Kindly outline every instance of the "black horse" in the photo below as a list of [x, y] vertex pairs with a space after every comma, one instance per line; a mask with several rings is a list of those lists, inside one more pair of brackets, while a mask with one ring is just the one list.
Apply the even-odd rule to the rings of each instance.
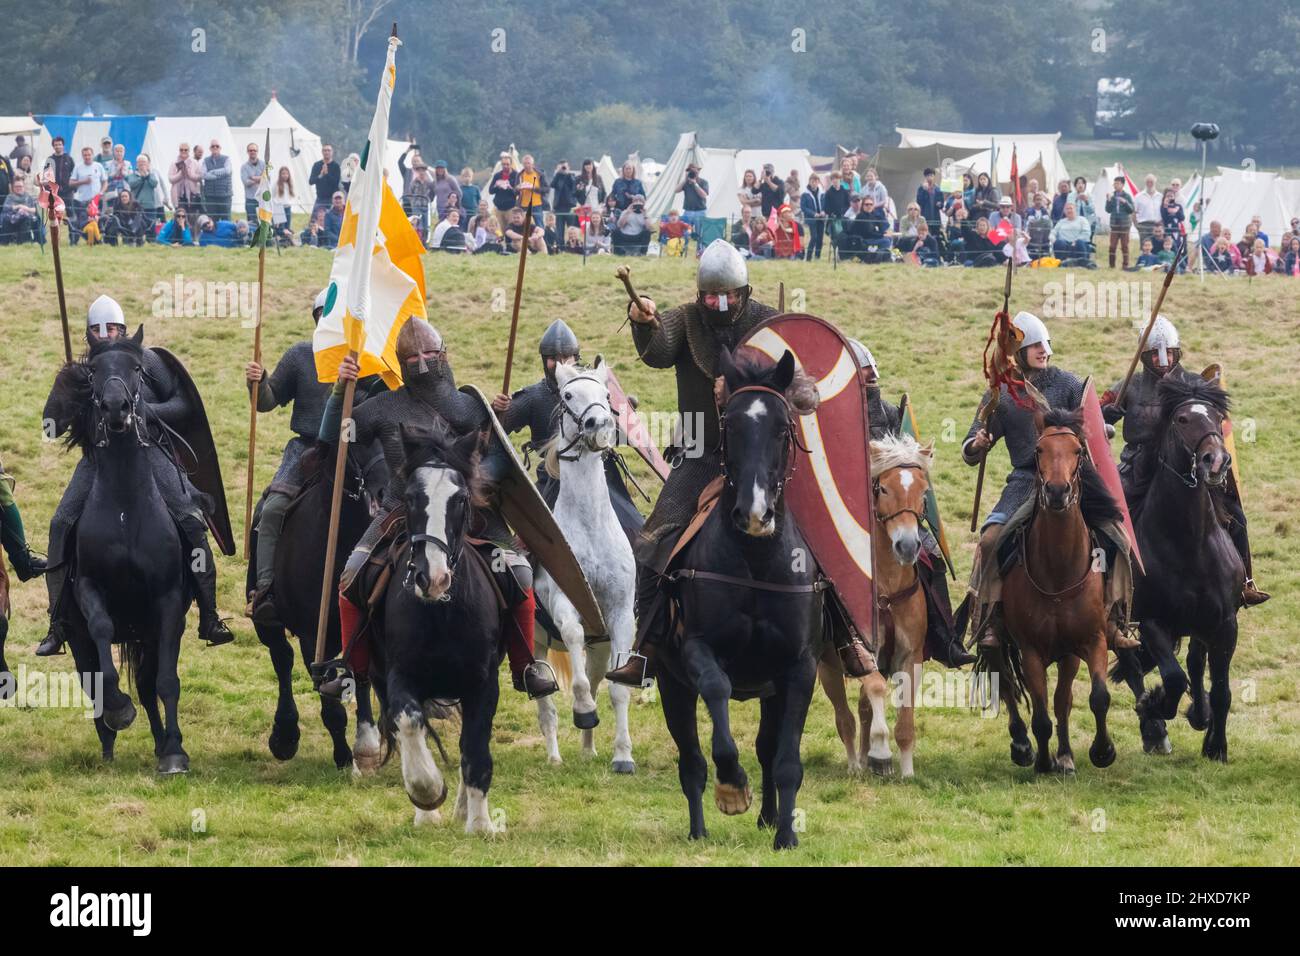
[[699, 745], [696, 716], [697, 699], [703, 697], [713, 725], [712, 754], [717, 773], [714, 802], [725, 815], [747, 811], [753, 799], [729, 725], [729, 699], [759, 696], [761, 713], [756, 749], [762, 772], [762, 800], [757, 825], [776, 828], [775, 849], [798, 846], [793, 823], [796, 794], [802, 782], [801, 739], [815, 680], [817, 655], [822, 633], [822, 603], [815, 562], [797, 559], [809, 550], [792, 517], [785, 512], [782, 492], [792, 461], [795, 425], [791, 397], [797, 395], [798, 411], [808, 411], [806, 382], [795, 383], [795, 362], [788, 350], [774, 367], [739, 362], [724, 350], [718, 361], [728, 391], [722, 403], [722, 465], [726, 483], [719, 500], [669, 576], [680, 611], [680, 634], [668, 640], [660, 655], [659, 686], [667, 725], [679, 752], [679, 779], [688, 803], [691, 839], [706, 837], [702, 799], [708, 767]]
[[[335, 445], [322, 443], [305, 454], [301, 466], [304, 488], [288, 508], [276, 553], [273, 593], [280, 627], [254, 623], [259, 639], [268, 648], [278, 683], [278, 703], [267, 745], [279, 761], [294, 758], [300, 741], [299, 714], [293, 695], [294, 654], [285, 631], [297, 636], [305, 667], [314, 660], [320, 596], [333, 484]], [[333, 741], [333, 760], [340, 770], [354, 763], [357, 771], [375, 769], [380, 761], [379, 737], [372, 714], [369, 683], [359, 681], [356, 688], [357, 716], [356, 754], [346, 741], [347, 713], [341, 701], [321, 695], [321, 718]], [[347, 463], [331, 596], [335, 591], [345, 560], [370, 523], [370, 488], [382, 489], [387, 483], [387, 472], [381, 460], [366, 482], [351, 453]], [[327, 660], [337, 657], [342, 647], [337, 602], [330, 600], [326, 642]], [[247, 582], [249, 592], [255, 587], [257, 571], [255, 556], [249, 563]], [[256, 531], [249, 552], [256, 556]]]
[[[1135, 585], [1133, 615], [1141, 624], [1142, 648], [1120, 652], [1111, 677], [1127, 682], [1135, 695], [1145, 751], [1170, 752], [1165, 722], [1175, 717], [1181, 696], [1191, 687], [1188, 721], [1197, 730], [1207, 729], [1201, 753], [1209, 759], [1227, 761], [1226, 723], [1231, 701], [1229, 670], [1238, 635], [1236, 614], [1245, 576], [1245, 567], [1230, 537], [1221, 498], [1232, 460], [1224, 446], [1222, 425], [1230, 407], [1227, 393], [1211, 382], [1165, 378], [1158, 387], [1163, 412], [1160, 443], [1151, 449], [1153, 476], [1134, 523], [1146, 571]], [[1187, 660], [1190, 679], [1176, 656], [1183, 636], [1191, 636]], [[1142, 677], [1155, 667], [1162, 681], [1147, 691]], [[1208, 656], [1212, 683], [1208, 699], [1202, 682]]]
[[[180, 687], [178, 661], [186, 614], [192, 600], [183, 539], [156, 483], [149, 455], [162, 453], [150, 441], [146, 406], [141, 397], [143, 328], [132, 337], [93, 345], [87, 359], [64, 366], [54, 385], [71, 408], [78, 408], [66, 441], [80, 448], [93, 467], [93, 483], [75, 531], [72, 603], [69, 613], [69, 643], [85, 687], [94, 687], [95, 725], [106, 761], [113, 759], [116, 734], [130, 726], [137, 714], [129, 696], [121, 690], [119, 672], [112, 659], [112, 644], [126, 644], [126, 660], [154, 737], [158, 773], [171, 775], [189, 770], [177, 716]], [[167, 717], [164, 725], [159, 713], [160, 697]]]
[[462, 721], [460, 737], [461, 765], [455, 815], [465, 819], [466, 832], [493, 832], [497, 829], [486, 804], [494, 766], [489, 746], [498, 700], [498, 672], [504, 648], [503, 627], [510, 625], [488, 564], [465, 538], [473, 510], [483, 504], [479, 473], [480, 435], [473, 431], [457, 439], [443, 428], [431, 431], [404, 430], [405, 464], [402, 473], [407, 535], [382, 601], [382, 623], [374, 635], [372, 675], [382, 708], [381, 727], [389, 753], [400, 752], [404, 786], [416, 810], [415, 823], [432, 821], [448, 790], [426, 742], [426, 712], [454, 699], [460, 701]]

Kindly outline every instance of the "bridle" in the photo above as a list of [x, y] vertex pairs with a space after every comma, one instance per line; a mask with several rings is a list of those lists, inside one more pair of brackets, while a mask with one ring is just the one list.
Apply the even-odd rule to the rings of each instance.
[[[104, 380], [104, 390], [116, 381], [131, 398], [130, 421], [135, 433], [138, 446], [143, 447], [150, 445], [141, 412], [141, 394], [139, 382], [133, 390], [120, 375], [114, 374]], [[95, 375], [93, 366], [88, 369], [88, 383], [91, 388], [91, 403], [95, 421], [95, 447], [102, 448], [107, 446], [109, 441], [107, 425], [99, 407], [103, 397], [103, 390], [96, 394], [95, 385]]]
[[[1041, 452], [1042, 442], [1048, 438], [1067, 436], [1074, 440], [1078, 446], [1075, 468], [1071, 474], [1064, 508], [1070, 508], [1080, 500], [1080, 471], [1083, 461], [1084, 447], [1079, 435], [1066, 426], [1054, 426], [1044, 431], [1038, 438], [1035, 448], [1036, 463]], [[1037, 496], [1039, 506], [1048, 508], [1047, 493], [1047, 482], [1036, 464], [1038, 484]]]
[[[561, 394], [558, 400], [561, 422], [561, 435], [563, 435], [562, 423], [565, 418], [571, 420], [577, 428], [577, 433], [574, 438], [557, 451], [557, 457], [562, 460], [569, 461], [577, 461], [580, 456], [566, 454], [580, 442], [584, 440], [582, 420], [592, 408], [602, 408], [610, 412], [608, 391], [606, 397], [604, 402], [598, 400], [590, 402], [580, 413], [575, 413], [570, 405], [566, 402]], [[598, 379], [589, 375], [579, 375], [569, 380], [570, 383], [578, 381], [588, 381], [598, 384], [602, 384]], [[596, 451], [589, 443], [588, 448], [592, 451]]]
[[[413, 576], [415, 571], [414, 546], [426, 543], [432, 543], [446, 556], [449, 574], [454, 576], [463, 548], [452, 549], [448, 541], [426, 532], [409, 531], [409, 515], [408, 518], [408, 556], [406, 572], [403, 583], [408, 588], [413, 586]], [[462, 543], [469, 526], [471, 510], [467, 508], [462, 524], [461, 535]], [[428, 462], [418, 467], [427, 469], [428, 467], [451, 470], [445, 465]], [[441, 602], [451, 601], [451, 591], [450, 586], [437, 600]]]
[[[874, 507], [881, 490], [881, 479], [891, 472], [901, 470], [913, 470], [920, 471], [924, 477], [925, 470], [921, 465], [911, 464], [899, 464], [883, 470], [872, 478], [873, 507], [876, 520], [883, 530], [891, 520], [905, 514], [912, 514], [917, 521], [918, 528], [925, 526], [928, 522], [923, 512], [910, 508], [902, 508], [886, 516], [881, 514], [878, 507]], [[880, 612], [887, 633], [892, 633], [893, 627], [892, 613], [894, 606], [907, 600], [914, 594], [920, 585], [920, 577], [919, 568], [913, 563], [913, 583], [890, 594], [876, 593], [876, 606]]]
[[[921, 472], [924, 477], [925, 470], [921, 465], [911, 464], [901, 464], [882, 470], [878, 475], [874, 475], [872, 482], [873, 504], [881, 492], [881, 479], [891, 472], [901, 470], [913, 470]], [[910, 508], [902, 508], [886, 516], [881, 514], [877, 507], [875, 513], [876, 521], [883, 527], [896, 518], [905, 514], [911, 514], [916, 518], [919, 527], [926, 522], [926, 517], [923, 512]]]
[[770, 387], [761, 385], [749, 385], [740, 388], [729, 394], [726, 400], [719, 407], [720, 436], [718, 449], [721, 473], [728, 487], [735, 489], [734, 482], [727, 469], [727, 406], [739, 395], [745, 393], [764, 393], [774, 396], [780, 400], [786, 416], [785, 430], [782, 446], [782, 454], [786, 463], [785, 470], [775, 489], [777, 499], [781, 497], [785, 483], [794, 475], [797, 457], [789, 453], [791, 445], [805, 453], [809, 452], [808, 448], [800, 442], [797, 432], [797, 425], [789, 401], [783, 393]]
[[[1201, 447], [1207, 439], [1214, 437], [1223, 438], [1221, 423], [1203, 433], [1191, 448], [1182, 439], [1181, 434], [1174, 424], [1173, 420], [1179, 410], [1188, 405], [1200, 403], [1206, 404], [1203, 399], [1191, 398], [1180, 403], [1173, 409], [1167, 428], [1173, 431], [1182, 450], [1189, 457], [1189, 469], [1187, 473], [1180, 472], [1170, 465], [1162, 452], [1158, 459], [1161, 466], [1173, 473], [1187, 488], [1194, 489], [1199, 486], [1199, 477], [1197, 473], [1196, 460]], [[1225, 447], [1224, 452], [1227, 460], [1224, 465], [1224, 472], [1231, 468], [1232, 457]]]

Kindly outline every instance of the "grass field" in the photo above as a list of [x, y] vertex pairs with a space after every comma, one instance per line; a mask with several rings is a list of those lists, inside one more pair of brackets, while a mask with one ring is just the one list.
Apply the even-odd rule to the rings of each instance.
[[[1224, 362], [1232, 388], [1258, 577], [1275, 599], [1242, 617], [1227, 766], [1200, 758], [1200, 736], [1181, 720], [1171, 723], [1172, 756], [1144, 757], [1128, 691], [1114, 691], [1111, 727], [1120, 757], [1104, 772], [1082, 761], [1076, 779], [1039, 778], [1010, 764], [1004, 719], [986, 720], [959, 707], [919, 709], [916, 780], [906, 783], [849, 777], [827, 703], [818, 691], [805, 734], [802, 847], [778, 857], [750, 815], [724, 819], [708, 804], [709, 840], [690, 844], [672, 745], [655, 701], [634, 702], [632, 725], [638, 772], [629, 779], [608, 771], [612, 712], [602, 696], [597, 760], [583, 760], [567, 704], [561, 704], [562, 767], [547, 766], [533, 706], [506, 687], [495, 729], [492, 806], [504, 811], [505, 833], [496, 838], [467, 837], [452, 823], [416, 831], [396, 762], [360, 782], [334, 770], [308, 678], [300, 668], [296, 686], [304, 733], [296, 759], [280, 764], [265, 749], [275, 698], [271, 664], [246, 620], [236, 619], [237, 644], [208, 651], [189, 634], [183, 644], [181, 718], [193, 770], [184, 779], [156, 779], [150, 736], [142, 719], [119, 738], [115, 765], [101, 765], [93, 727], [77, 710], [0, 708], [0, 864], [1029, 864], [1294, 864], [1300, 856], [1299, 574], [1300, 442], [1295, 378], [1300, 352], [1300, 286], [1283, 279], [1198, 281], [1179, 277], [1164, 308], [1180, 325], [1189, 366]], [[752, 269], [756, 297], [774, 304], [778, 280], [804, 307], [868, 341], [881, 365], [888, 397], [909, 391], [925, 432], [938, 437], [936, 486], [962, 576], [970, 567], [973, 470], [961, 466], [957, 449], [981, 391], [979, 356], [992, 313], [1000, 304], [1001, 271], [780, 263]], [[236, 318], [152, 318], [154, 282], [253, 280], [257, 259], [247, 251], [80, 248], [63, 251], [74, 340], [89, 301], [102, 292], [118, 297], [132, 321], [143, 319], [148, 341], [177, 351], [195, 375], [214, 425], [237, 535], [241, 535], [248, 415], [242, 370], [253, 336]], [[51, 259], [31, 247], [0, 249], [0, 308], [5, 338], [0, 360], [0, 447], [35, 547], [44, 549], [48, 521], [75, 461], [42, 438], [40, 413], [62, 351]], [[529, 261], [514, 383], [536, 380], [535, 339], [554, 316], [562, 316], [579, 331], [588, 358], [602, 352], [647, 411], [673, 407], [673, 377], [635, 363], [612, 261], [554, 258]], [[514, 259], [430, 257], [427, 262], [431, 318], [445, 333], [459, 381], [500, 388]], [[302, 249], [267, 261], [267, 363], [310, 331], [309, 305], [329, 271], [327, 254]], [[1107, 384], [1122, 376], [1135, 341], [1132, 316], [1052, 320], [1057, 363]], [[45, 630], [45, 590], [34, 582], [16, 586], [8, 655], [12, 667], [72, 669], [69, 656], [45, 663], [30, 653]], [[693, 296], [693, 263], [649, 260], [633, 264], [638, 289], [665, 305]], [[289, 416], [261, 416], [257, 488], [272, 476]], [[1012, 306], [1040, 310], [1060, 274], [1023, 269], [1017, 278]], [[227, 615], [242, 612], [243, 564], [221, 560], [222, 604]], [[733, 705], [738, 741], [751, 776], [757, 704]], [[1081, 757], [1093, 730], [1085, 692], [1076, 695], [1072, 735]], [[1008, 465], [1000, 446], [990, 461], [989, 504]], [[1104, 270], [1076, 276], [1076, 283], [1133, 280]]]

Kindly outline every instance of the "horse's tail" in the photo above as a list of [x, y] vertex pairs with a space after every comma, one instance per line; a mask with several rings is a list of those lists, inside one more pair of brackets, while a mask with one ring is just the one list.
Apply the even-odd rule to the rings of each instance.
[[1012, 640], [1005, 636], [999, 645], [999, 649], [991, 651], [981, 647], [977, 652], [977, 658], [973, 670], [977, 686], [983, 678], [995, 674], [1000, 684], [1011, 698], [1028, 706], [1029, 700], [1025, 685], [1022, 656], [1018, 645]]
[[132, 640], [120, 644], [120, 664], [123, 676], [131, 687], [135, 687], [138, 693], [137, 677], [140, 669], [143, 665], [147, 647], [144, 641]]
[[548, 649], [547, 662], [551, 665], [561, 692], [566, 695], [570, 695], [572, 690], [573, 676], [571, 658], [566, 647], [551, 645]]

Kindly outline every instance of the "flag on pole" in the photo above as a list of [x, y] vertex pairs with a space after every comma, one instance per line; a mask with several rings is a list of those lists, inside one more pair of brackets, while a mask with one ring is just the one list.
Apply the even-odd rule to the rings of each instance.
[[1127, 190], [1132, 198], [1136, 198], [1139, 190], [1134, 182], [1129, 176], [1122, 164], [1117, 164], [1119, 170], [1125, 181]]
[[1010, 178], [1013, 192], [1015, 207], [1015, 211], [1017, 212], [1025, 207], [1024, 199], [1020, 185], [1018, 163], [1016, 147], [1013, 141], [1013, 144], [1010, 166]]
[[1196, 230], [1200, 216], [1197, 204], [1200, 200], [1202, 182], [1198, 174], [1195, 179], [1195, 186], [1190, 192], [1187, 199], [1183, 204], [1188, 213], [1188, 217], [1186, 228], [1182, 230], [1184, 235], [1189, 235]]
[[269, 126], [266, 133], [265, 150], [263, 155], [264, 169], [256, 194], [258, 223], [257, 229], [250, 244], [254, 248], [264, 247], [270, 240], [272, 228], [272, 189], [271, 164], [269, 151], [270, 139], [270, 131]]
[[410, 316], [426, 317], [423, 263], [424, 247], [384, 176], [384, 152], [388, 137], [389, 115], [396, 74], [395, 53], [400, 41], [394, 36], [390, 40], [374, 116], [349, 194], [326, 293], [325, 307], [312, 341], [319, 381], [335, 382], [340, 361], [351, 351], [357, 351], [361, 377], [379, 373], [392, 389], [401, 384], [401, 371], [394, 344], [402, 327]]

